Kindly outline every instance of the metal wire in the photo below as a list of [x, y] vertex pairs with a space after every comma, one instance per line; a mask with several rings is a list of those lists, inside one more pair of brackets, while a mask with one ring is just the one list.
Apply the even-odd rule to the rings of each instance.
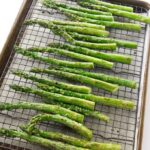
[[[108, 107], [100, 105], [97, 105], [95, 109], [109, 116], [111, 120], [110, 123], [105, 123], [92, 118], [86, 118], [85, 122], [86, 126], [90, 128], [93, 132], [94, 136], [93, 141], [107, 142], [118, 143], [122, 145], [122, 150], [134, 150], [135, 133], [137, 120], [137, 116], [139, 97], [140, 86], [142, 67], [144, 51], [144, 47], [146, 30], [146, 25], [141, 23], [142, 29], [140, 33], [116, 29], [109, 29], [111, 37], [127, 40], [134, 41], [138, 43], [138, 48], [135, 50], [124, 48], [119, 48], [115, 53], [125, 54], [133, 56], [133, 60], [131, 65], [116, 63], [112, 71], [96, 67], [95, 72], [101, 72], [137, 81], [139, 88], [137, 89], [132, 89], [125, 87], [121, 87], [117, 93], [111, 94], [105, 91], [94, 88], [93, 90], [95, 94], [100, 95], [117, 98], [126, 99], [136, 102], [136, 111], [130, 111]], [[24, 100], [31, 102], [42, 102], [42, 99], [40, 97], [30, 94], [24, 94], [20, 92], [16, 92], [9, 88], [9, 85], [13, 84], [26, 85], [24, 86], [34, 87], [34, 85], [31, 81], [19, 78], [19, 77], [12, 75], [10, 70], [15, 69], [20, 69], [26, 71], [30, 70], [33, 66], [38, 67], [46, 68], [48, 66], [46, 64], [38, 61], [33, 60], [16, 53], [12, 50], [11, 56], [6, 67], [7, 73], [5, 70], [2, 77], [4, 79], [2, 85], [0, 89], [0, 96], [1, 102], [19, 102]], [[23, 25], [21, 29], [17, 39], [16, 44], [24, 48], [28, 48], [34, 46], [44, 46], [53, 41], [58, 42], [65, 42], [62, 38], [53, 34], [49, 29], [45, 29], [37, 25], [31, 26], [27, 26]], [[27, 122], [27, 120], [38, 112], [31, 110], [14, 110], [12, 111], [6, 112], [0, 114], [0, 127], [10, 128], [15, 129], [19, 129], [19, 126]], [[54, 19], [60, 19], [62, 20], [67, 19], [65, 16], [55, 10], [44, 8], [38, 0], [34, 0], [30, 9], [27, 15], [26, 19], [32, 18], [45, 19], [51, 20]], [[19, 150], [23, 147], [22, 149], [29, 149], [33, 150], [35, 149], [39, 150], [44, 149], [39, 146], [32, 145], [29, 143], [19, 139], [0, 138], [0, 148], [16, 149]], [[46, 123], [41, 125], [41, 127], [47, 130], [52, 130], [57, 131], [64, 132], [70, 135], [76, 135], [67, 128], [63, 126], [53, 123]], [[142, 13], [147, 16], [147, 12], [144, 8], [133, 6], [135, 12]], [[63, 59], [71, 60], [63, 56], [52, 54], [48, 56], [54, 57], [58, 57]], [[130, 20], [120, 17], [116, 17], [116, 19], [126, 22], [131, 22]], [[76, 3], [73, 1], [64, 2], [68, 4], [74, 5]], [[43, 77], [53, 78], [58, 79], [53, 76], [40, 75]], [[7, 67], [11, 64], [9, 68]], [[12, 145], [16, 145], [15, 147]]]

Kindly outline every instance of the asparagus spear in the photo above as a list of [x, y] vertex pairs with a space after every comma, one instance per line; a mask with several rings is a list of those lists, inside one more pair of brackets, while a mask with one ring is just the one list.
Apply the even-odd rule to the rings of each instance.
[[40, 111], [46, 113], [60, 114], [61, 115], [69, 118], [78, 122], [83, 123], [84, 119], [84, 116], [80, 114], [69, 110], [60, 106], [54, 105], [45, 104], [37, 103], [21, 102], [17, 103], [11, 103], [13, 104], [8, 103], [0, 104], [0, 110], [6, 110], [21, 109], [31, 109]]
[[92, 111], [88, 109], [83, 108], [73, 105], [66, 104], [59, 102], [53, 101], [49, 101], [46, 99], [45, 98], [44, 102], [50, 104], [48, 103], [60, 106], [76, 112], [83, 114], [86, 116], [90, 116], [90, 117], [94, 118], [107, 122], [109, 122], [109, 117], [103, 114], [98, 111]]
[[53, 5], [54, 9], [56, 7], [68, 8], [69, 7], [69, 9], [74, 10], [79, 12], [83, 12], [88, 14], [99, 15], [111, 16], [113, 14], [109, 12], [108, 12], [93, 10], [86, 8], [82, 7], [78, 7], [68, 6], [66, 4], [60, 3], [54, 3], [54, 1], [47, 0], [43, 0], [43, 5], [44, 5], [49, 8], [51, 8]]
[[28, 57], [31, 58], [45, 62], [49, 64], [51, 64], [61, 66], [73, 67], [78, 68], [87, 68], [91, 69], [89, 68], [94, 68], [94, 64], [90, 62], [73, 62], [62, 60], [57, 59], [53, 58], [50, 58], [49, 56], [49, 58], [38, 55], [38, 53], [28, 51], [25, 49], [19, 47], [15, 47], [16, 52], [23, 55]]
[[[32, 25], [37, 24], [45, 28], [51, 29], [54, 33], [60, 35], [65, 38], [65, 40], [72, 43], [74, 42], [70, 35], [68, 34], [67, 36], [67, 32], [64, 31], [68, 31], [82, 33], [89, 35], [101, 36], [106, 37], [110, 34], [108, 33], [110, 32], [106, 31], [93, 28], [85, 27], [75, 26], [67, 25], [62, 27], [61, 25], [56, 25], [56, 24], [54, 25], [52, 21], [38, 20], [34, 19], [32, 20], [28, 20], [24, 23], [27, 25]], [[61, 33], [57, 33], [57, 31], [58, 31], [61, 30]], [[63, 33], [65, 33], [65, 37], [64, 35]]]
[[115, 9], [120, 10], [131, 12], [133, 12], [133, 8], [131, 7], [125, 6], [114, 4], [112, 4], [110, 3], [97, 0], [85, 0], [82, 2], [90, 2], [90, 3], [100, 6], [98, 5], [103, 6], [105, 6], [106, 7]]
[[[50, 139], [62, 142], [75, 146], [79, 147], [86, 148], [93, 150], [120, 150], [120, 146], [119, 144], [103, 143], [95, 142], [91, 142], [81, 139], [80, 139], [70, 136], [56, 132], [52, 132], [48, 131], [48, 132], [42, 130], [36, 129], [34, 129], [33, 133], [35, 136], [39, 136], [47, 139]], [[26, 132], [26, 129], [22, 129], [25, 130]]]
[[111, 51], [116, 50], [117, 46], [116, 47], [116, 43], [105, 43], [107, 44], [104, 43], [100, 44], [102, 43], [98, 44], [100, 43], [94, 43], [79, 41], [75, 41], [75, 45], [78, 46], [89, 48], [100, 50], [107, 50]]
[[97, 65], [105, 68], [112, 69], [113, 65], [113, 63], [100, 59], [85, 55], [73, 52], [72, 52], [62, 49], [47, 47], [40, 47], [42, 48], [37, 47], [33, 47], [27, 50], [30, 50], [28, 51], [39, 52], [49, 52], [60, 54], [66, 56], [68, 56], [72, 58], [78, 59], [83, 61], [92, 62]]
[[137, 47], [137, 43], [123, 40], [121, 40], [113, 38], [107, 38], [92, 36], [90, 36], [82, 34], [75, 33], [69, 32], [70, 35], [77, 40], [82, 40], [87, 42], [102, 43], [116, 43], [117, 45], [117, 46], [121, 47], [132, 48], [136, 49]]
[[46, 98], [51, 101], [52, 100], [54, 100], [60, 102], [71, 104], [79, 106], [85, 108], [92, 110], [94, 110], [95, 104], [96, 103], [87, 100], [74, 97], [64, 96], [65, 95], [49, 92], [47, 92], [43, 90], [28, 88], [30, 87], [25, 87], [17, 85], [10, 85], [11, 88], [17, 91], [20, 91], [26, 93], [30, 93], [35, 94], [42, 97]]
[[70, 91], [60, 89], [53, 87], [48, 86], [44, 84], [37, 84], [37, 87], [43, 90], [56, 93], [62, 94], [64, 95], [76, 97], [85, 99], [101, 104], [108, 106], [119, 108], [123, 109], [132, 110], [134, 109], [135, 105], [133, 102], [125, 100], [112, 98], [106, 97], [98, 96], [91, 94], [82, 94]]
[[[108, 37], [109, 33], [108, 31], [96, 29], [87, 27], [83, 27], [75, 26], [67, 25], [62, 27], [67, 31], [71, 32], [75, 32], [84, 34], [89, 35], [94, 35], [100, 37]], [[60, 29], [62, 26], [63, 25], [60, 25]]]
[[54, 80], [46, 79], [45, 79], [29, 74], [24, 72], [20, 70], [12, 70], [12, 73], [20, 77], [27, 79], [29, 79], [35, 82], [46, 84], [50, 86], [55, 86], [55, 87], [63, 89], [72, 91], [80, 93], [84, 93], [88, 94], [91, 93], [91, 88], [85, 86], [81, 86], [75, 85], [70, 84]]
[[96, 79], [104, 81], [111, 83], [121, 85], [119, 86], [124, 86], [129, 87], [135, 89], [137, 87], [137, 83], [134, 81], [122, 78], [116, 77], [113, 76], [100, 73], [88, 72], [89, 71], [77, 70], [69, 68], [54, 68], [57, 70], [68, 72], [82, 75]]
[[69, 13], [74, 14], [78, 16], [84, 17], [97, 20], [110, 21], [114, 21], [114, 17], [112, 16], [99, 15], [91, 14], [86, 13], [82, 12], [79, 13], [79, 12], [75, 10], [71, 10], [69, 6], [67, 8], [57, 7], [53, 7], [51, 4], [51, 8], [54, 8], [60, 11], [65, 14], [65, 13]]
[[89, 0], [90, 2], [91, 3], [80, 1], [79, 2], [79, 3], [81, 6], [90, 7], [94, 9], [103, 11], [110, 12], [115, 15], [127, 18], [138, 21], [143, 22], [149, 24], [150, 22], [150, 17], [144, 16], [134, 13], [120, 10], [116, 9], [114, 9], [103, 6], [93, 4], [93, 0]]
[[91, 140], [92, 136], [92, 131], [88, 129], [88, 128], [81, 124], [77, 122], [65, 117], [60, 115], [44, 114], [39, 114], [35, 116], [31, 118], [31, 119], [27, 125], [25, 126], [27, 127], [26, 130], [29, 134], [33, 134], [31, 133], [34, 132], [35, 126], [39, 123], [45, 121], [52, 121], [63, 124], [64, 125], [72, 129], [82, 136], [89, 140]]
[[97, 51], [92, 50], [87, 48], [76, 46], [75, 46], [68, 44], [52, 43], [50, 43], [49, 46], [56, 48], [66, 49], [67, 50], [75, 52], [84, 54], [89, 56], [93, 56], [94, 57], [99, 58], [110, 61], [119, 62], [121, 63], [130, 64], [132, 60], [131, 56], [117, 54], [109, 53], [105, 53]]
[[55, 141], [48, 139], [43, 138], [36, 136], [30, 135], [24, 132], [11, 129], [8, 129], [0, 128], [0, 135], [3, 136], [15, 138], [20, 138], [25, 140], [31, 143], [38, 144], [45, 147], [49, 149], [53, 149], [54, 148], [56, 150], [63, 150], [61, 149], [66, 150], [88, 150], [88, 149], [77, 147], [67, 144], [65, 144], [61, 142]]
[[76, 15], [72, 14], [71, 14], [67, 13], [69, 14], [65, 14], [72, 19], [72, 20], [77, 21], [90, 23], [99, 25], [103, 25], [107, 27], [122, 29], [126, 30], [137, 31], [137, 32], [141, 31], [141, 26], [138, 24], [129, 23], [125, 23], [114, 21], [113, 22], [107, 21], [100, 21], [92, 19], [80, 17]]
[[32, 25], [37, 24], [44, 28], [49, 28], [47, 29], [53, 30], [51, 31], [57, 35], [59, 35], [63, 37], [67, 42], [74, 43], [74, 39], [67, 33], [63, 27], [60, 28], [59, 26], [55, 25], [51, 22], [43, 20], [40, 20], [35, 19], [31, 20], [26, 20], [24, 24], [28, 25]]
[[96, 25], [89, 23], [79, 22], [65, 21], [56, 20], [52, 21], [54, 23], [52, 24], [63, 25], [68, 25], [72, 26], [76, 25], [74, 26], [84, 27], [93, 28], [101, 30], [105, 30], [105, 26], [100, 25]]
[[53, 69], [44, 69], [35, 68], [31, 69], [31, 72], [38, 73], [43, 73], [56, 75], [56, 76], [65, 78], [69, 80], [77, 81], [81, 83], [83, 83], [96, 87], [106, 90], [110, 92], [114, 92], [118, 90], [119, 87], [116, 85], [111, 84], [103, 81], [98, 80], [88, 77], [85, 76], [72, 73], [61, 71]]

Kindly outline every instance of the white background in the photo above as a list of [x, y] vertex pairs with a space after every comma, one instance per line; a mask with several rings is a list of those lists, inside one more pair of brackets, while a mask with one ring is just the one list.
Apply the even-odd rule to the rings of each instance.
[[6, 40], [9, 32], [13, 24], [20, 7], [23, 1], [24, 0], [1, 0], [0, 3], [0, 52], [2, 48], [4, 44], [4, 43]]
[[[13, 24], [20, 7], [23, 1], [24, 0], [1, 0], [0, 7], [0, 53], [3, 46], [5, 41], [6, 41], [8, 35]], [[150, 150], [150, 98], [149, 94], [148, 95], [147, 93], [147, 99], [145, 115], [144, 133], [143, 141], [143, 145], [142, 150]], [[148, 93], [149, 93], [150, 93], [150, 82], [148, 84]], [[150, 76], [149, 74], [149, 78], [148, 81], [150, 81]], [[149, 65], [149, 71], [150, 69], [150, 63]], [[148, 1], [150, 0], [146, 0]]]

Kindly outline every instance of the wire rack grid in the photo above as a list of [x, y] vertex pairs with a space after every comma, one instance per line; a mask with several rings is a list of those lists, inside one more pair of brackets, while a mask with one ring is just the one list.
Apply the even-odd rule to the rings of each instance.
[[[111, 97], [124, 99], [124, 100], [128, 99], [136, 103], [136, 111], [130, 111], [108, 107], [100, 105], [96, 105], [95, 109], [109, 116], [111, 120], [109, 123], [105, 123], [92, 118], [86, 118], [85, 122], [86, 126], [90, 128], [93, 132], [94, 137], [93, 138], [94, 141], [104, 142], [119, 143], [121, 144], [123, 150], [134, 150], [135, 134], [137, 127], [137, 114], [138, 110], [141, 76], [141, 72], [144, 71], [142, 67], [143, 61], [145, 41], [145, 37], [147, 25], [141, 23], [142, 28], [141, 32], [133, 32], [124, 30], [114, 29], [108, 29], [110, 32], [110, 37], [112, 37], [132, 41], [138, 42], [138, 48], [134, 50], [123, 48], [119, 48], [115, 53], [130, 55], [134, 58], [131, 65], [116, 63], [112, 71], [107, 70], [102, 68], [96, 67], [94, 71], [97, 72], [101, 72], [112, 75], [122, 77], [128, 79], [135, 80], [138, 84], [139, 89], [132, 89], [125, 87], [121, 87], [117, 93], [111, 94], [105, 91], [93, 87], [93, 94]], [[14, 90], [10, 89], [9, 85], [16, 84], [28, 86], [33, 88], [36, 86], [31, 81], [19, 78], [11, 73], [11, 70], [16, 69], [20, 69], [24, 71], [29, 71], [33, 66], [38, 67], [47, 68], [48, 65], [39, 61], [33, 60], [16, 53], [12, 49], [12, 53], [6, 66], [6, 68], [2, 76], [4, 79], [0, 89], [0, 96], [1, 102], [6, 102], [8, 103], [24, 101], [42, 102], [42, 99], [40, 97], [30, 94], [24, 94], [20, 92], [15, 92]], [[16, 44], [24, 48], [27, 48], [35, 46], [40, 47], [45, 46], [49, 43], [54, 42], [64, 42], [64, 39], [60, 37], [53, 34], [49, 29], [45, 29], [37, 25], [31, 26], [27, 26], [23, 25], [21, 29], [17, 39]], [[34, 115], [38, 112], [31, 110], [14, 110], [12, 111], [3, 111], [0, 115], [0, 127], [2, 127], [14, 129], [18, 129], [20, 125], [25, 123]], [[55, 10], [45, 8], [38, 0], [34, 0], [28, 13], [26, 19], [36, 19], [46, 19], [51, 20], [55, 19], [66, 20], [67, 18], [59, 12]], [[24, 141], [20, 139], [13, 139], [1, 137], [0, 140], [0, 148], [15, 149], [28, 149], [33, 150], [35, 149], [40, 150], [44, 148], [36, 146]], [[67, 128], [58, 124], [50, 122], [51, 123], [45, 123], [40, 125], [40, 127], [46, 130], [62, 131], [69, 134], [77, 136]], [[133, 6], [135, 12], [142, 13], [143, 15], [147, 15], [147, 10], [143, 8], [139, 7]], [[73, 60], [62, 56], [54, 54], [49, 54], [48, 57], [61, 58], [59, 59]], [[121, 17], [115, 17], [115, 19], [120, 21], [127, 22], [135, 22]], [[47, 76], [43, 74], [42, 77], [60, 80], [60, 79], [53, 76]], [[70, 1], [62, 1], [71, 5], [76, 5], [75, 1]], [[62, 81], [66, 80], [61, 79]]]

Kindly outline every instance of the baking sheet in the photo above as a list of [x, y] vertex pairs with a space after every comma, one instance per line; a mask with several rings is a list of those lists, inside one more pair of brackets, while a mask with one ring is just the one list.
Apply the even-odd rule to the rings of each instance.
[[[138, 43], [138, 48], [135, 50], [123, 48], [119, 48], [116, 52], [122, 54], [132, 55], [133, 60], [131, 65], [116, 63], [112, 71], [109, 71], [98, 67], [93, 71], [97, 72], [101, 72], [137, 81], [138, 85], [139, 85], [138, 89], [132, 89], [124, 87], [121, 87], [117, 93], [111, 94], [105, 91], [94, 88], [93, 90], [95, 94], [107, 96], [116, 98], [129, 99], [136, 102], [136, 111], [128, 111], [100, 105], [96, 105], [95, 109], [109, 116], [111, 120], [109, 123], [105, 123], [92, 118], [86, 118], [85, 124], [91, 129], [93, 130], [94, 137], [93, 139], [94, 141], [118, 143], [122, 144], [122, 150], [133, 150], [135, 147], [135, 140], [137, 136], [138, 126], [138, 122], [139, 118], [137, 116], [138, 112], [140, 112], [140, 106], [142, 98], [144, 75], [146, 69], [147, 55], [148, 49], [145, 42], [147, 38], [147, 25], [141, 23], [142, 29], [140, 33], [133, 32], [124, 30], [114, 29], [109, 29], [111, 37], [115, 37], [121, 39], [127, 40], [134, 41]], [[0, 94], [1, 102], [14, 102], [27, 101], [42, 102], [41, 98], [37, 96], [29, 94], [24, 94], [19, 92], [15, 92], [8, 87], [12, 84], [26, 85], [24, 86], [34, 87], [34, 85], [31, 81], [20, 78], [11, 74], [10, 70], [15, 69], [19, 69], [27, 71], [33, 67], [42, 67], [46, 69], [47, 65], [41, 62], [32, 60], [25, 57], [12, 51], [11, 56], [9, 60], [11, 63], [7, 71], [5, 76], [1, 76], [4, 78], [2, 85], [0, 89]], [[33, 26], [25, 26], [23, 25], [17, 39], [16, 44], [24, 48], [28, 48], [34, 46], [44, 46], [52, 42], [63, 42], [64, 40], [58, 36], [54, 35], [50, 30], [42, 28], [37, 25]], [[16, 129], [21, 125], [27, 122], [29, 118], [30, 118], [38, 112], [30, 110], [15, 110], [13, 111], [3, 111], [0, 115], [0, 127]], [[67, 19], [65, 16], [55, 10], [47, 9], [41, 5], [39, 1], [34, 0], [26, 18], [36, 18], [52, 20], [53, 19], [60, 19], [62, 20]], [[31, 149], [44, 149], [38, 146], [32, 145], [22, 140], [18, 139], [0, 138], [1, 143], [7, 143], [11, 145], [15, 145]], [[51, 122], [49, 123], [41, 124], [41, 128], [48, 130], [59, 130], [64, 132], [68, 134], [75, 135], [69, 129], [65, 127]], [[148, 15], [148, 10], [141, 7], [134, 7], [135, 11], [144, 15]], [[121, 17], [116, 17], [116, 20], [127, 22], [135, 22]], [[71, 60], [63, 56], [51, 55], [49, 56], [69, 60]], [[62, 1], [71, 5], [75, 5], [75, 2], [71, 1]], [[56, 78], [52, 76], [48, 76], [42, 75], [42, 77], [52, 78]]]

